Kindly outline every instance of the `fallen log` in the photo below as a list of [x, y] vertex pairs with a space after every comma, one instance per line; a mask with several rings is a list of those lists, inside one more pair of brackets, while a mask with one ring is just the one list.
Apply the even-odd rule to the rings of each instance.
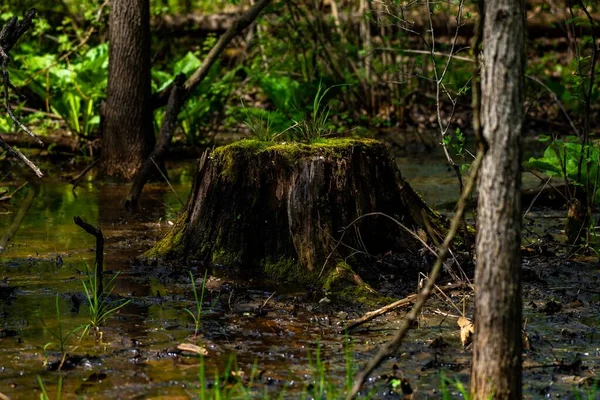
[[[209, 34], [221, 34], [230, 29], [239, 13], [204, 14], [195, 12], [183, 15], [176, 15], [164, 14], [156, 18], [152, 22], [153, 31], [161, 36], [183, 37], [192, 33], [199, 36], [205, 36]], [[562, 12], [557, 13], [534, 11], [529, 11], [527, 17], [527, 35], [529, 39], [544, 38], [558, 38], [567, 37], [566, 21], [572, 20], [566, 7]], [[428, 17], [421, 7], [414, 7], [406, 12], [404, 20], [393, 19], [390, 23], [391, 18], [379, 17], [376, 11], [370, 14], [379, 25], [399, 24], [406, 28], [416, 32], [425, 33], [430, 27]], [[456, 17], [440, 12], [432, 14], [432, 24], [436, 37], [453, 37], [456, 32]], [[342, 24], [359, 24], [366, 17], [360, 13], [340, 13], [339, 19]], [[474, 17], [461, 24], [458, 34], [463, 37], [472, 37], [474, 30]], [[582, 35], [588, 35], [592, 32], [590, 26], [578, 26]], [[376, 37], [379, 33], [377, 24], [373, 24], [374, 26], [372, 34]], [[595, 34], [600, 36], [600, 24], [594, 27]], [[596, 20], [600, 20], [600, 14], [591, 15]], [[328, 13], [325, 18], [331, 17]]]

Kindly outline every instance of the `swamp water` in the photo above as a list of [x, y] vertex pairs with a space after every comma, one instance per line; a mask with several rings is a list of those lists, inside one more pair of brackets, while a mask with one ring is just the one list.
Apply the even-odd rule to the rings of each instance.
[[[360, 316], [365, 310], [348, 309], [328, 303], [323, 295], [257, 278], [241, 282], [208, 277], [199, 334], [194, 338], [194, 322], [185, 309], [196, 310], [189, 271], [195, 275], [199, 292], [204, 271], [196, 264], [177, 269], [136, 265], [132, 260], [166, 232], [188, 194], [193, 178], [194, 164], [170, 168], [174, 193], [165, 185], [147, 185], [138, 212], [128, 215], [121, 206], [128, 189], [126, 185], [83, 183], [75, 190], [51, 173], [35, 190], [26, 186], [1, 210], [0, 233], [8, 232], [29, 198], [33, 201], [0, 257], [0, 393], [12, 399], [39, 398], [43, 385], [53, 400], [62, 384], [62, 398], [116, 399], [201, 398], [203, 386], [214, 395], [216, 385], [222, 395], [231, 388], [233, 398], [342, 398], [350, 370], [354, 372], [398, 329], [403, 310], [391, 313], [345, 335], [342, 329], [345, 320]], [[598, 264], [565, 264], [565, 270], [556, 276], [562, 287], [558, 291], [540, 283], [525, 284], [525, 312], [534, 349], [525, 356], [525, 398], [572, 397], [579, 378], [586, 378], [599, 364], [600, 321], [596, 305], [600, 304]], [[418, 399], [441, 399], [442, 374], [452, 381], [467, 382], [471, 351], [461, 346], [455, 318], [439, 316], [435, 310], [458, 314], [445, 300], [433, 297], [419, 320], [419, 326], [411, 331], [398, 356], [384, 363], [365, 388], [369, 398], [404, 398], [397, 378], [405, 378]], [[105, 280], [116, 276], [113, 303], [118, 304], [117, 296], [131, 301], [106, 321], [99, 334], [81, 336], [81, 329], [64, 340], [61, 353], [60, 337], [90, 322], [83, 286], [86, 265], [93, 266], [95, 240], [72, 222], [75, 215], [102, 229], [105, 237]], [[422, 159], [419, 164], [399, 159], [403, 174], [433, 207], [456, 198], [456, 182], [440, 160]], [[533, 260], [525, 262], [538, 278], [553, 278], [547, 262]], [[182, 343], [201, 345], [208, 353], [204, 357], [177, 348]], [[470, 294], [458, 291], [448, 294], [457, 305]], [[3, 181], [0, 185], [12, 191], [23, 182]], [[563, 307], [556, 310], [544, 310], [551, 299]], [[461, 398], [458, 390], [452, 382], [448, 388], [455, 398]], [[58, 371], [63, 354], [69, 354]], [[395, 278], [417, 280], [417, 276]]]

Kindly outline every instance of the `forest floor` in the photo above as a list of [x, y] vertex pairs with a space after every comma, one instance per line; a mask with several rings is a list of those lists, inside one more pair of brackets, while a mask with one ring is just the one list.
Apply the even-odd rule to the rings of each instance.
[[[74, 193], [69, 184], [56, 178], [44, 182], [0, 261], [0, 376], [2, 381], [0, 392], [14, 399], [37, 397], [41, 389], [36, 377], [40, 377], [51, 394], [56, 392], [61, 378], [64, 398], [187, 398], [200, 396], [200, 369], [204, 369], [204, 378], [213, 385], [218, 375], [224, 390], [237, 390], [235, 398], [257, 397], [316, 398], [325, 391], [328, 398], [342, 398], [346, 382], [377, 350], [379, 345], [393, 337], [407, 308], [395, 310], [345, 334], [344, 326], [370, 309], [331, 302], [324, 293], [270, 281], [260, 276], [242, 280], [208, 275], [199, 335], [194, 337], [195, 324], [185, 309], [195, 310], [189, 271], [193, 273], [199, 288], [204, 269], [194, 264], [178, 269], [162, 266], [147, 267], [131, 261], [168, 230], [190, 189], [194, 171], [192, 163], [172, 171], [173, 192], [161, 185], [149, 185], [138, 214], [126, 214], [118, 205], [129, 187], [84, 181]], [[558, 397], [572, 399], [585, 394], [600, 368], [600, 265], [597, 257], [583, 256], [565, 257], [567, 249], [560, 245], [563, 211], [537, 208], [527, 217], [523, 259], [525, 332], [531, 347], [524, 352], [524, 399]], [[464, 308], [466, 316], [472, 316], [472, 291], [456, 289], [431, 298], [396, 356], [384, 363], [364, 389], [369, 398], [406, 398], [411, 390], [413, 399], [439, 399], [443, 384], [454, 398], [460, 398], [458, 381], [467, 386], [472, 348], [462, 346], [456, 317]], [[79, 338], [77, 333], [64, 340], [63, 352], [68, 355], [58, 373], [62, 353], [58, 332], [65, 334], [89, 321], [82, 285], [84, 264], [92, 265], [94, 240], [71, 222], [75, 214], [102, 228], [106, 239], [106, 268], [109, 278], [118, 274], [113, 294], [132, 301], [107, 321], [100, 336]], [[439, 204], [456, 195], [449, 171], [442, 167], [422, 181], [414, 177], [427, 202]], [[413, 293], [419, 276], [415, 274], [381, 276], [379, 288], [399, 299]], [[7, 208], [8, 217], [0, 219], [0, 231], [7, 231], [28, 193], [24, 188]], [[424, 169], [407, 159], [398, 161], [404, 173], [409, 176]], [[207, 353], [202, 357], [180, 344], [195, 344]], [[3, 186], [18, 188], [20, 180], [4, 180]], [[422, 268], [426, 272], [429, 259], [424, 257]]]

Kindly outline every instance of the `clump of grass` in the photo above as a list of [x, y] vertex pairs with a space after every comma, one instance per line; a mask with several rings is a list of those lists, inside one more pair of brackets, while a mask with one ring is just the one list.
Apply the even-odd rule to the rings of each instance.
[[130, 302], [132, 300], [125, 300], [112, 304], [109, 297], [115, 286], [115, 281], [119, 273], [115, 273], [105, 286], [101, 283], [102, 278], [98, 276], [98, 267], [93, 274], [85, 263], [85, 267], [86, 279], [82, 281], [84, 291], [88, 305], [89, 315], [89, 323], [84, 326], [83, 336], [91, 329], [98, 331], [100, 327], [108, 318]]
[[43, 349], [45, 356], [45, 363], [48, 363], [48, 358], [47, 352], [49, 348], [57, 346], [60, 353], [61, 357], [58, 367], [58, 371], [62, 368], [67, 356], [68, 338], [84, 327], [79, 326], [65, 333], [63, 328], [59, 300], [59, 294], [57, 293], [55, 297], [55, 306], [57, 322], [57, 325], [56, 329], [49, 329], [42, 319], [42, 323], [47, 330], [56, 341], [54, 342], [49, 342], [45, 344]]
[[280, 132], [275, 129], [274, 118], [270, 112], [264, 110], [252, 111], [244, 106], [242, 101], [243, 110], [245, 117], [244, 123], [249, 129], [250, 135], [257, 140], [268, 143], [273, 142], [281, 136], [283, 132]]
[[575, 389], [574, 392], [575, 399], [580, 400], [594, 400], [599, 398], [598, 396], [600, 393], [600, 385], [599, 387], [600, 380], [596, 379], [591, 386], [589, 386], [585, 389], [583, 390], [586, 392], [582, 393], [579, 389]]
[[[47, 389], [40, 375], [36, 375], [36, 379], [40, 388], [42, 392], [40, 395], [40, 400], [50, 400], [50, 397]], [[61, 400], [62, 396], [62, 394], [63, 376], [61, 375], [58, 380], [58, 384], [57, 391], [56, 400]]]
[[329, 122], [330, 108], [328, 104], [323, 105], [324, 100], [328, 92], [332, 89], [340, 85], [331, 86], [325, 89], [320, 81], [317, 92], [313, 100], [312, 108], [310, 111], [309, 116], [305, 116], [298, 121], [294, 121], [294, 124], [290, 127], [292, 140], [310, 143], [314, 143], [324, 139], [331, 134]]
[[452, 386], [459, 391], [463, 399], [467, 400], [471, 399], [469, 391], [458, 378], [453, 381], [448, 380], [442, 372], [441, 377], [441, 391], [443, 400], [451, 400], [455, 397], [452, 396], [451, 390], [448, 386], [448, 382]]
[[[291, 394], [287, 392], [288, 387], [284, 385], [279, 393], [273, 393], [272, 388], [264, 384], [264, 392], [260, 394], [260, 382], [264, 371], [259, 369], [257, 362], [253, 364], [251, 372], [247, 375], [239, 369], [235, 355], [230, 356], [223, 370], [215, 370], [214, 375], [208, 375], [204, 356], [200, 355], [200, 362], [198, 374], [199, 384], [197, 391], [198, 398], [202, 400], [215, 399], [276, 399], [292, 398]], [[300, 396], [293, 396], [303, 399], [345, 399], [348, 392], [352, 387], [354, 380], [354, 373], [357, 366], [353, 356], [353, 346], [350, 338], [346, 336], [344, 344], [344, 350], [346, 373], [345, 382], [341, 384], [328, 370], [326, 361], [322, 357], [321, 345], [317, 344], [314, 354], [309, 351], [307, 355], [312, 378], [310, 382], [303, 387]], [[375, 391], [371, 391], [358, 397], [368, 399], [373, 397]]]
[[194, 339], [197, 338], [200, 325], [201, 321], [202, 305], [203, 302], [206, 283], [207, 273], [209, 271], [205, 271], [204, 277], [201, 288], [201, 293], [199, 298], [198, 293], [194, 277], [192, 272], [189, 273], [191, 280], [194, 297], [195, 312], [193, 312], [187, 308], [185, 310], [193, 319], [195, 324], [194, 335]]

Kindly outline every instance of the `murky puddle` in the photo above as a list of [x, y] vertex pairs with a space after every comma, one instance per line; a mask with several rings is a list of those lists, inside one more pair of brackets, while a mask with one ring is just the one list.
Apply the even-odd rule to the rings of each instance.
[[[193, 272], [199, 287], [204, 271], [197, 265], [182, 266], [179, 270], [158, 266], [140, 266], [131, 261], [167, 231], [187, 196], [193, 179], [194, 162], [171, 169], [172, 192], [166, 185], [148, 185], [137, 213], [129, 214], [121, 207], [129, 186], [83, 182], [74, 193], [69, 184], [51, 176], [40, 185], [28, 210], [0, 258], [0, 392], [11, 398], [38, 398], [41, 391], [40, 378], [53, 399], [61, 381], [63, 398], [133, 399], [152, 398], [200, 398], [201, 368], [209, 385], [220, 379], [219, 386], [230, 387], [235, 379], [243, 381], [244, 392], [236, 392], [233, 398], [248, 397], [315, 398], [324, 392], [328, 398], [342, 398], [349, 370], [355, 371], [398, 329], [403, 311], [393, 312], [346, 335], [342, 331], [345, 320], [362, 315], [362, 311], [329, 304], [320, 294], [262, 279], [226, 280], [209, 276], [198, 337], [194, 337], [195, 323], [186, 309], [196, 310], [189, 273]], [[529, 267], [537, 278], [525, 285], [525, 311], [533, 349], [525, 355], [526, 398], [560, 395], [570, 399], [579, 378], [588, 376], [600, 364], [599, 317], [594, 307], [600, 300], [597, 264], [565, 264], [565, 271], [556, 274], [542, 261], [530, 261]], [[445, 299], [433, 298], [395, 358], [386, 361], [366, 387], [369, 398], [403, 398], [401, 389], [393, 390], [393, 378], [406, 378], [418, 399], [439, 399], [443, 374], [452, 382], [468, 380], [471, 349], [461, 347], [456, 319], [440, 315], [435, 311], [458, 314]], [[99, 334], [81, 336], [80, 329], [64, 340], [62, 352], [59, 338], [89, 322], [83, 286], [86, 265], [93, 266], [95, 240], [72, 222], [75, 215], [94, 225], [100, 225], [105, 236], [105, 267], [107, 281], [117, 273], [111, 306], [119, 304], [118, 297], [132, 301], [108, 319]], [[433, 206], [457, 198], [454, 178], [440, 160], [421, 160], [423, 164], [399, 160], [404, 175]], [[24, 187], [2, 211], [0, 232], [7, 232], [33, 189]], [[207, 352], [205, 358], [177, 348], [182, 343], [201, 345]], [[469, 295], [458, 290], [449, 296], [458, 306]], [[3, 181], [0, 186], [15, 190], [22, 182]], [[557, 310], [546, 309], [551, 299], [562, 307]], [[459, 399], [459, 390], [450, 382], [450, 391]], [[57, 372], [63, 352], [70, 354]], [[555, 288], [554, 281], [563, 282], [564, 288]], [[226, 381], [221, 373], [230, 370]]]

